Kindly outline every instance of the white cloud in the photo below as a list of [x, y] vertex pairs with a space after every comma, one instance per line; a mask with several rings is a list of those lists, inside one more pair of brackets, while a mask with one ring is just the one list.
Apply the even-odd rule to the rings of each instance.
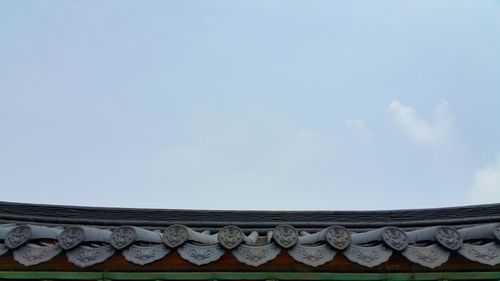
[[[331, 182], [333, 166], [338, 162], [336, 158], [336, 145], [334, 137], [327, 132], [291, 126], [288, 121], [270, 116], [247, 118], [240, 116], [229, 119], [227, 115], [201, 110], [194, 110], [183, 123], [184, 133], [180, 145], [152, 151], [150, 156], [142, 162], [149, 163], [141, 171], [147, 186], [160, 190], [165, 187], [173, 186], [180, 187], [176, 192], [169, 195], [172, 207], [181, 207], [186, 198], [191, 198], [189, 203], [198, 208], [209, 208], [219, 198], [225, 198], [216, 208], [234, 209], [245, 208], [272, 209], [279, 205], [271, 198], [282, 198], [281, 208], [290, 208], [291, 205], [302, 206], [304, 200], [312, 202], [317, 195], [313, 191], [325, 189]], [[156, 200], [163, 200], [160, 198], [152, 198], [150, 203]], [[241, 200], [243, 193], [246, 200]], [[204, 196], [194, 196], [201, 193]]]
[[359, 130], [359, 131], [364, 130], [366, 129], [366, 125], [359, 119], [349, 119], [345, 121], [345, 126], [350, 129]]
[[472, 203], [476, 204], [489, 203], [496, 203], [500, 202], [500, 155], [499, 155], [496, 162], [485, 166], [479, 169], [475, 172], [474, 181], [471, 191], [471, 197]]
[[442, 102], [434, 109], [436, 116], [436, 120], [431, 124], [426, 120], [419, 117], [414, 109], [408, 106], [403, 105], [398, 101], [392, 101], [389, 106], [388, 110], [396, 124], [408, 135], [418, 142], [429, 144], [441, 144], [445, 142], [449, 139], [450, 130], [452, 126], [452, 117], [448, 110], [448, 106], [447, 102]]
[[373, 134], [369, 131], [366, 125], [362, 120], [358, 119], [349, 119], [345, 121], [345, 127], [355, 132], [358, 136], [360, 138], [363, 140], [369, 140], [373, 138]]

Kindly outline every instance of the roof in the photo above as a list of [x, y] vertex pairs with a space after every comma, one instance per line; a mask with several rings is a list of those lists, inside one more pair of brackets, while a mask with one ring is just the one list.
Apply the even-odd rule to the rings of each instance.
[[120, 271], [143, 272], [215, 272], [266, 272], [275, 271], [339, 273], [350, 272], [390, 273], [447, 271], [476, 272], [498, 272], [500, 268], [500, 204], [433, 209], [378, 211], [228, 211], [106, 208], [61, 206], [0, 202], [0, 279], [2, 279], [2, 270], [11, 272], [29, 270], [69, 271], [94, 270], [98, 272]]
[[199, 210], [147, 209], [88, 207], [65, 206], [0, 202], [0, 221], [34, 222], [48, 224], [88, 224], [102, 226], [112, 226], [127, 225], [161, 227], [179, 223], [205, 229], [222, 227], [228, 225], [234, 225], [247, 229], [260, 228], [264, 229], [274, 227], [281, 224], [290, 224], [297, 228], [320, 229], [333, 224], [337, 224], [354, 228], [369, 228], [389, 226], [406, 227], [422, 227], [436, 225], [461, 225], [500, 222], [500, 204], [493, 204], [459, 207], [405, 210], [365, 211], [233, 211]]

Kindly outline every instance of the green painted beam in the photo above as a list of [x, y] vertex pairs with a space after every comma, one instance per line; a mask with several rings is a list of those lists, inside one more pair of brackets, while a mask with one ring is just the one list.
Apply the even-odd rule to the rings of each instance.
[[32, 279], [87, 280], [300, 280], [323, 281], [331, 280], [356, 281], [381, 280], [386, 281], [406, 281], [449, 280], [500, 280], [500, 272], [443, 272], [421, 273], [320, 273], [316, 272], [308, 273], [286, 272], [213, 272], [209, 273], [205, 272], [179, 272], [175, 273], [171, 272], [67, 272], [56, 272], [16, 271], [0, 271], [0, 279]]

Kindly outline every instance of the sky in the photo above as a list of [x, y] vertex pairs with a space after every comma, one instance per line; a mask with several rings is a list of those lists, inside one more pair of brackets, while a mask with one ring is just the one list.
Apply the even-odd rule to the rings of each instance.
[[0, 0], [0, 201], [53, 204], [150, 208], [288, 210], [354, 210], [431, 208], [500, 202], [500, 1], [267, 1], [89, 1], [20, 1]]

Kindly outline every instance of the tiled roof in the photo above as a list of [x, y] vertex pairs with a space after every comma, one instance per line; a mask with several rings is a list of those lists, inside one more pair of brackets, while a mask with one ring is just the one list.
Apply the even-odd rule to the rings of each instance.
[[18, 262], [27, 267], [50, 261], [59, 255], [65, 255], [68, 261], [81, 268], [91, 267], [106, 260], [115, 255], [122, 255], [129, 263], [144, 266], [169, 257], [174, 252], [190, 263], [201, 267], [218, 261], [222, 256], [230, 254], [239, 262], [257, 268], [274, 259], [281, 253], [285, 253], [297, 262], [312, 267], [317, 267], [331, 262], [336, 256], [343, 255], [351, 262], [367, 268], [372, 268], [387, 262], [392, 255], [397, 254], [414, 264], [431, 269], [446, 263], [451, 254], [459, 255], [472, 262], [493, 266], [500, 264], [500, 204], [454, 208], [392, 211], [336, 212], [285, 212], [160, 210], [97, 208], [19, 204], [0, 202], [0, 255], [10, 255]]

